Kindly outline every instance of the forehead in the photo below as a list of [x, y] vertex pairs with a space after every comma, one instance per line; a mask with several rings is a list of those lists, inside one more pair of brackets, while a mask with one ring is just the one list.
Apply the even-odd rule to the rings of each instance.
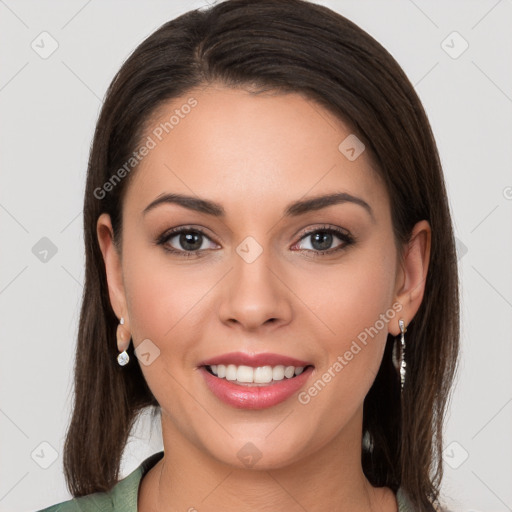
[[286, 204], [303, 196], [335, 191], [353, 193], [375, 203], [387, 200], [383, 184], [364, 150], [356, 160], [350, 160], [343, 151], [345, 141], [354, 137], [349, 126], [317, 103], [296, 93], [283, 94], [271, 93], [254, 94], [244, 90], [213, 86], [196, 89], [161, 106], [148, 123], [142, 143], [150, 147], [136, 169], [124, 202], [141, 210], [160, 193], [175, 192], [194, 195], [225, 204], [229, 215], [230, 205], [242, 208], [256, 208], [264, 203], [268, 205]]

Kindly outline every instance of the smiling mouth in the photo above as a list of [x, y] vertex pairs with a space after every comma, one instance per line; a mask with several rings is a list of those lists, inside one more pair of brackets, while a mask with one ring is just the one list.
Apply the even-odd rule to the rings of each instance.
[[231, 364], [225, 365], [219, 364], [217, 365], [204, 365], [204, 368], [212, 375], [220, 379], [231, 381], [235, 384], [250, 386], [267, 386], [295, 378], [314, 365], [309, 365], [301, 367], [297, 366], [286, 366], [282, 365], [253, 367], [244, 365], [237, 365]]

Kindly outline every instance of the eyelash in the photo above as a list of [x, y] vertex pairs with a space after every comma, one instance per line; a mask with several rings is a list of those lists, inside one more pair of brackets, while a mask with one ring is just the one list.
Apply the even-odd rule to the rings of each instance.
[[[165, 251], [185, 258], [194, 257], [200, 257], [198, 253], [205, 250], [187, 251], [170, 248], [164, 245], [171, 239], [182, 233], [191, 233], [200, 234], [209, 239], [209, 237], [204, 231], [199, 228], [193, 228], [185, 226], [184, 227], [174, 228], [160, 235], [156, 241], [156, 245], [161, 245]], [[355, 237], [340, 229], [326, 226], [304, 232], [298, 242], [311, 235], [319, 232], [333, 234], [345, 243], [335, 248], [322, 251], [318, 251], [310, 249], [302, 249], [299, 251], [307, 251], [315, 253], [315, 257], [327, 254], [332, 254], [347, 248], [356, 242]]]

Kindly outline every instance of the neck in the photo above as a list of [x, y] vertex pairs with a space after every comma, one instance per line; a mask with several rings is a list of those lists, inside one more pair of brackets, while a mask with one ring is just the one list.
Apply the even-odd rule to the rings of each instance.
[[364, 475], [361, 464], [361, 433], [362, 411], [333, 439], [327, 442], [319, 449], [283, 467], [259, 469], [257, 462], [252, 468], [236, 467], [221, 462], [192, 443], [176, 429], [171, 420], [162, 412], [162, 430], [165, 455], [148, 473], [142, 480], [139, 492], [138, 510], [144, 512], [177, 511], [204, 512], [221, 510], [225, 512], [273, 511], [277, 510], [317, 512], [328, 510], [349, 510], [353, 512], [397, 512], [396, 499], [390, 488], [373, 488]]

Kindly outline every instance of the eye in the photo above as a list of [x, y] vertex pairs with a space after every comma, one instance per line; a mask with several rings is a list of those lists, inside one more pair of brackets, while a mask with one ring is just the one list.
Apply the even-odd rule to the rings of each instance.
[[[210, 249], [219, 248], [201, 229], [182, 226], [167, 231], [158, 238], [156, 242], [157, 245], [162, 245], [166, 251], [179, 256], [190, 257], [199, 257], [201, 252]], [[338, 251], [342, 250], [355, 243], [355, 238], [347, 232], [339, 228], [325, 226], [307, 232], [302, 236], [300, 240], [305, 240], [310, 239], [309, 247], [299, 247], [299, 250], [313, 252], [315, 256], [334, 253]], [[336, 238], [342, 242], [333, 248], [331, 246]], [[299, 243], [292, 247], [293, 249], [302, 244]]]
[[[187, 257], [194, 256], [198, 256], [200, 251], [217, 247], [201, 229], [188, 227], [179, 227], [167, 231], [156, 240], [157, 245], [162, 245], [165, 250], [174, 254]], [[209, 240], [213, 246], [211, 246], [207, 243]]]
[[[344, 249], [355, 242], [355, 238], [347, 232], [338, 228], [334, 228], [326, 226], [312, 230], [305, 233], [301, 240], [305, 240], [310, 239], [309, 247], [298, 247], [302, 250], [313, 251], [317, 255], [330, 254]], [[337, 237], [342, 243], [332, 248], [331, 247]]]

